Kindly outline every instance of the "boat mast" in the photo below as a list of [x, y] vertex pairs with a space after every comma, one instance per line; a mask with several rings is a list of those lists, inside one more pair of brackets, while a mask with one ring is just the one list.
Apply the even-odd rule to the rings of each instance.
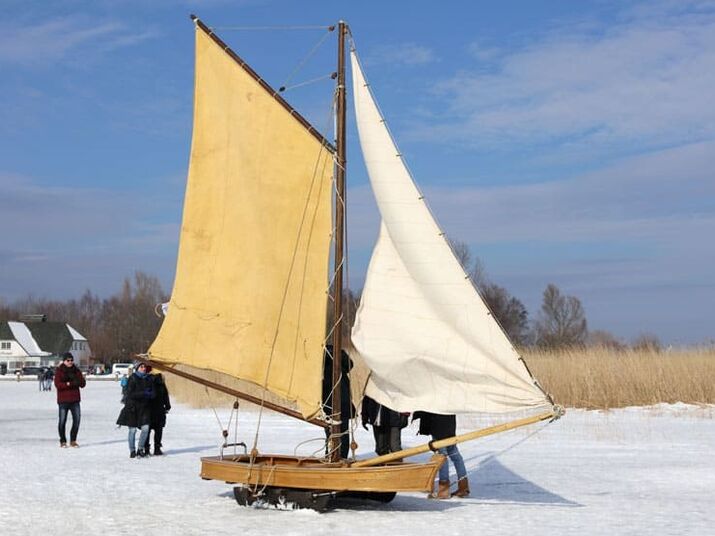
[[343, 308], [343, 267], [344, 261], [345, 191], [346, 149], [345, 139], [346, 123], [345, 62], [345, 38], [347, 31], [347, 24], [342, 20], [338, 24], [338, 55], [336, 109], [336, 155], [335, 178], [336, 183], [335, 204], [335, 241], [334, 264], [334, 310], [332, 376], [332, 400], [331, 404], [333, 423], [331, 427], [330, 456], [331, 461], [340, 461], [341, 427], [341, 372]]

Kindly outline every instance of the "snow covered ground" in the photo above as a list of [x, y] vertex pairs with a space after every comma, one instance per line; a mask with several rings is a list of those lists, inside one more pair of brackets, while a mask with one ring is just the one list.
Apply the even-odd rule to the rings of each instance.
[[[118, 383], [91, 381], [83, 391], [80, 449], [59, 449], [56, 429], [57, 409], [54, 392], [38, 392], [37, 382], [2, 381], [0, 389], [0, 535], [34, 535], [45, 531], [54, 535], [139, 534], [143, 536], [173, 534], [239, 535], [352, 534], [388, 536], [405, 534], [578, 535], [709, 535], [715, 533], [715, 409], [680, 405], [598, 412], [572, 410], [559, 422], [511, 432], [460, 446], [469, 470], [472, 497], [460, 500], [432, 501], [419, 494], [400, 494], [391, 504], [351, 504], [325, 514], [304, 510], [291, 512], [239, 507], [233, 499], [231, 487], [221, 482], [203, 481], [198, 477], [200, 455], [216, 455], [221, 433], [213, 411], [193, 409], [176, 404], [169, 415], [164, 441], [166, 456], [139, 460], [129, 460], [125, 429], [113, 425], [120, 408]], [[297, 443], [322, 435], [319, 429], [267, 412], [263, 422], [259, 450], [291, 452]], [[251, 444], [258, 415], [245, 412], [239, 417], [239, 439]], [[371, 435], [360, 428], [357, 439], [363, 453], [372, 449]], [[410, 427], [402, 433], [405, 447], [423, 443]], [[218, 417], [226, 424], [231, 408], [218, 408]], [[318, 447], [318, 441], [301, 446], [302, 454]], [[461, 432], [469, 430], [468, 422], [460, 421]]]

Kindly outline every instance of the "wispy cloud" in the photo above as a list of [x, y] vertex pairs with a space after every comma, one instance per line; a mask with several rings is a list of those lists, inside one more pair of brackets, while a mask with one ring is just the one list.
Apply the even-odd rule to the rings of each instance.
[[135, 45], [155, 36], [154, 32], [133, 30], [122, 24], [114, 21], [98, 22], [85, 17], [61, 17], [37, 23], [22, 25], [15, 24], [11, 25], [6, 24], [0, 25], [0, 63], [7, 63], [29, 65], [43, 65], [62, 60], [71, 53], [83, 48], [91, 46], [93, 50], [107, 52], [121, 48]]
[[[520, 241], [538, 240], [556, 242], [599, 240], [650, 239], [659, 242], [676, 240], [683, 224], [694, 231], [701, 225], [711, 226], [715, 221], [715, 184], [711, 171], [715, 165], [715, 142], [706, 142], [657, 152], [624, 160], [600, 170], [566, 180], [490, 188], [430, 189], [431, 198], [439, 207], [451, 207], [445, 214], [445, 221], [455, 229], [472, 230], [471, 242]], [[479, 233], [478, 229], [489, 229], [489, 233]]]
[[178, 224], [173, 213], [162, 217], [163, 200], [147, 196], [138, 197], [134, 194], [99, 189], [47, 186], [16, 175], [0, 174], [0, 189], [3, 193], [4, 208], [0, 213], [0, 226], [4, 231], [3, 254], [0, 258], [0, 272], [5, 275], [0, 280], [0, 296], [11, 299], [30, 288], [56, 295], [65, 292], [71, 295], [89, 287], [101, 292], [111, 290], [104, 285], [116, 285], [121, 278], [137, 269], [156, 269], [161, 260], [160, 276], [171, 275], [178, 239]]
[[419, 65], [433, 62], [437, 60], [434, 51], [427, 47], [413, 43], [398, 43], [400, 44], [385, 45], [372, 48], [367, 55], [365, 59], [366, 64], [373, 65], [384, 64]]
[[684, 9], [682, 3], [659, 4], [658, 17], [644, 10], [623, 12], [617, 23], [564, 26], [519, 49], [485, 50], [478, 44], [472, 45], [472, 52], [491, 62], [489, 69], [466, 70], [435, 86], [441, 99], [449, 98], [450, 106], [415, 132], [417, 136], [490, 148], [509, 142], [558, 147], [579, 145], [597, 151], [606, 147], [615, 152], [628, 148], [652, 148], [707, 139], [715, 135], [715, 103], [712, 90], [715, 85], [715, 8], [699, 6], [697, 13]]

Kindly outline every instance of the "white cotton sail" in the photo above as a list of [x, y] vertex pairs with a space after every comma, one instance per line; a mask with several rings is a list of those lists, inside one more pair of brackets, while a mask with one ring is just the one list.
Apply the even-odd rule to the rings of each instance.
[[472, 412], [501, 413], [550, 405], [547, 397], [531, 376], [507, 337], [469, 281], [439, 229], [403, 162], [365, 81], [356, 54], [352, 51], [351, 56], [356, 117], [362, 151], [382, 219], [379, 237], [371, 259], [361, 300], [352, 334], [352, 344], [371, 371], [365, 394], [398, 411], [424, 410], [444, 414]]

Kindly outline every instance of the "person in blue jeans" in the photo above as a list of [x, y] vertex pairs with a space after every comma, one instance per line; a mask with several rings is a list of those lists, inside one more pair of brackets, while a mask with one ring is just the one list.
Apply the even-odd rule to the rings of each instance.
[[59, 411], [58, 433], [61, 448], [67, 448], [66, 425], [68, 413], [72, 414], [72, 426], [70, 432], [70, 447], [78, 448], [77, 438], [80, 425], [81, 412], [80, 407], [81, 398], [80, 389], [85, 387], [86, 381], [80, 370], [74, 364], [74, 358], [71, 352], [65, 352], [62, 357], [62, 362], [57, 368], [54, 379], [57, 395], [57, 400]]
[[[146, 363], [138, 362], [134, 368], [134, 372], [128, 379], [124, 406], [117, 420], [117, 426], [128, 426], [128, 439], [130, 458], [143, 458], [149, 454], [144, 447], [147, 441], [151, 419], [151, 400], [156, 396], [152, 379], [148, 373]], [[136, 431], [138, 427], [141, 431], [138, 444], [140, 448], [136, 448]]]
[[[463, 459], [456, 445], [438, 449], [439, 453], [448, 456], [455, 468], [457, 476], [457, 490], [450, 495], [449, 467], [447, 462], [443, 463], [439, 470], [439, 482], [437, 495], [431, 493], [430, 498], [448, 499], [452, 496], [467, 497], [470, 493], [466, 470]], [[418, 433], [424, 435], [431, 435], [433, 441], [454, 437], [456, 433], [456, 415], [444, 415], [419, 411], [414, 413], [413, 420], [420, 419], [420, 424]]]

